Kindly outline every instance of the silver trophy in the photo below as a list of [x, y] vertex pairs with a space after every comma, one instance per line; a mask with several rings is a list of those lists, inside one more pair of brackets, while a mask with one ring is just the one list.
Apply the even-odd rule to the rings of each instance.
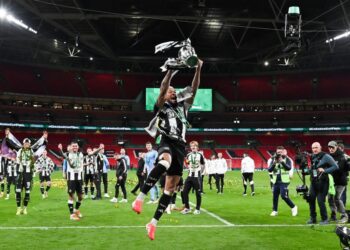
[[170, 49], [175, 48], [181, 48], [178, 52], [178, 58], [168, 58], [164, 65], [159, 68], [164, 72], [168, 69], [170, 69], [193, 68], [197, 66], [198, 60], [197, 54], [196, 53], [194, 49], [191, 45], [191, 42], [189, 38], [187, 40], [181, 41], [171, 41], [162, 43], [155, 46], [155, 54], [159, 52], [164, 52]]

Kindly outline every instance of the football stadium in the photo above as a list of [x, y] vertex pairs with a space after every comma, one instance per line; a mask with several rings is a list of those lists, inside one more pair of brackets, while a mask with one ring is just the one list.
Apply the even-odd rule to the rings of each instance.
[[162, 0], [147, 1], [135, 0], [0, 0], [0, 249], [272, 249], [350, 249], [350, 211], [347, 188], [350, 168], [350, 56], [349, 50], [350, 0], [329, 1], [267, 0]]

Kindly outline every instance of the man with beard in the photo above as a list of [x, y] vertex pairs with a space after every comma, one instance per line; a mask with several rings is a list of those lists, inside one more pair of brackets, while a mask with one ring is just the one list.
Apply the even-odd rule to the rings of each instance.
[[186, 138], [185, 140], [186, 131], [190, 126], [187, 120], [187, 115], [190, 108], [193, 103], [197, 90], [200, 84], [200, 74], [203, 62], [199, 59], [191, 87], [186, 88], [177, 94], [175, 89], [170, 84], [174, 72], [169, 69], [161, 84], [159, 95], [155, 105], [155, 115], [146, 131], [153, 137], [161, 136], [158, 152], [157, 164], [148, 176], [142, 191], [132, 205], [133, 210], [137, 213], [141, 213], [145, 197], [149, 191], [157, 182], [162, 175], [166, 173], [165, 189], [159, 201], [158, 206], [152, 219], [146, 226], [148, 236], [151, 240], [155, 240], [155, 233], [157, 224], [159, 220], [169, 204], [176, 188], [182, 175], [185, 154]]
[[348, 220], [348, 216], [345, 210], [345, 207], [341, 198], [342, 194], [347, 186], [347, 172], [349, 168], [348, 163], [345, 157], [343, 152], [339, 149], [336, 141], [330, 141], [328, 144], [328, 149], [330, 154], [338, 165], [338, 169], [333, 172], [332, 174], [334, 181], [335, 191], [335, 195], [329, 195], [328, 200], [331, 210], [331, 214], [330, 221], [337, 221], [336, 214], [338, 211], [341, 216], [338, 223], [346, 223]]

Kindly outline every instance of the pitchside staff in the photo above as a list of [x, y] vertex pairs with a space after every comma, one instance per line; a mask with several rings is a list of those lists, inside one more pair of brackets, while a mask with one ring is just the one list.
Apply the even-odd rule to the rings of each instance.
[[331, 210], [331, 215], [330, 219], [333, 221], [337, 220], [336, 215], [337, 211], [341, 215], [339, 223], [346, 223], [348, 220], [348, 216], [346, 212], [345, 207], [341, 198], [342, 194], [347, 186], [347, 173], [349, 169], [349, 165], [347, 161], [343, 152], [338, 148], [338, 144], [334, 141], [330, 141], [328, 144], [328, 149], [330, 154], [338, 165], [338, 169], [333, 172], [332, 171], [332, 175], [334, 180], [335, 191], [335, 195], [329, 194], [328, 199]]
[[138, 157], [139, 155], [138, 163], [137, 172], [136, 174], [138, 179], [138, 183], [136, 185], [132, 190], [131, 193], [135, 195], [136, 197], [138, 189], [140, 189], [141, 190], [144, 184], [146, 172], [145, 166], [145, 162], [144, 157], [145, 159], [145, 153], [141, 152], [139, 152]]
[[210, 187], [210, 190], [212, 190], [212, 180], [214, 179], [216, 182], [216, 156], [214, 153], [207, 162], [208, 175], [209, 175], [208, 179], [208, 183]]
[[217, 193], [219, 194], [223, 194], [224, 181], [225, 173], [226, 173], [228, 169], [226, 160], [224, 159], [222, 153], [218, 153], [218, 157], [216, 161], [216, 179]]
[[200, 73], [203, 62], [199, 60], [192, 83], [192, 87], [187, 87], [177, 95], [176, 90], [169, 85], [174, 72], [170, 69], [167, 73], [161, 84], [160, 93], [155, 106], [156, 117], [151, 122], [147, 130], [150, 135], [155, 137], [161, 133], [161, 139], [158, 151], [158, 155], [157, 164], [148, 177], [142, 191], [132, 205], [133, 209], [136, 213], [141, 213], [144, 199], [149, 191], [156, 183], [162, 174], [167, 173], [165, 188], [164, 192], [161, 197], [156, 211], [152, 220], [146, 225], [149, 239], [154, 240], [155, 236], [156, 226], [160, 218], [169, 204], [176, 188], [182, 175], [185, 152], [186, 139], [185, 141], [186, 130], [189, 126], [187, 119], [187, 115], [190, 108], [193, 103], [194, 98], [200, 83]]
[[120, 154], [115, 154], [114, 157], [117, 162], [116, 167], [116, 177], [117, 181], [115, 187], [115, 195], [110, 201], [114, 203], [117, 203], [118, 201], [119, 193], [119, 189], [120, 187], [123, 193], [123, 199], [120, 200], [120, 203], [126, 203], [127, 201], [127, 193], [125, 185], [126, 184], [127, 174], [127, 163], [124, 157]]
[[92, 199], [94, 200], [98, 200], [102, 199], [101, 190], [101, 181], [103, 181], [104, 189], [104, 196], [105, 198], [109, 198], [108, 189], [108, 175], [109, 163], [107, 158], [104, 154], [104, 145], [100, 143], [100, 149], [96, 157], [97, 171], [97, 175], [96, 173], [95, 179], [96, 193], [97, 191], [96, 197]]
[[205, 164], [205, 160], [202, 154], [198, 152], [198, 146], [199, 146], [197, 141], [190, 141], [190, 147], [192, 152], [187, 155], [186, 160], [189, 169], [189, 173], [187, 179], [185, 180], [185, 184], [183, 192], [185, 207], [181, 212], [183, 214], [187, 214], [191, 212], [189, 204], [189, 193], [192, 188], [196, 191], [196, 210], [192, 213], [196, 215], [200, 214], [201, 200], [202, 202], [201, 191], [201, 173]]
[[[47, 152], [45, 149], [42, 154], [36, 161], [34, 165], [35, 165], [36, 173], [39, 173], [40, 186], [40, 190], [42, 195], [43, 200], [44, 199], [48, 197], [48, 191], [50, 190], [51, 184], [51, 173], [53, 172], [54, 168], [54, 164], [51, 158], [47, 156]], [[46, 181], [46, 190], [44, 186], [44, 185]]]
[[[338, 149], [342, 151], [344, 154], [344, 156], [349, 165], [350, 165], [350, 156], [346, 154], [344, 150], [345, 150], [344, 144], [342, 143], [338, 143]], [[347, 195], [346, 197], [347, 190], [347, 186], [346, 186], [344, 191], [341, 197], [341, 201], [342, 200], [345, 207], [346, 207], [346, 201]], [[349, 172], [347, 172], [347, 182], [349, 179]], [[350, 169], [349, 170], [350, 172]]]
[[330, 181], [329, 180], [329, 175], [339, 168], [336, 163], [330, 155], [326, 153], [321, 151], [321, 146], [319, 142], [314, 142], [312, 145], [312, 163], [310, 171], [310, 176], [311, 180], [310, 191], [309, 195], [310, 219], [306, 222], [309, 224], [315, 224], [317, 215], [316, 212], [316, 197], [320, 210], [322, 222], [321, 220], [320, 225], [329, 224], [328, 220], [327, 209], [325, 203], [329, 188]]
[[248, 181], [251, 188], [251, 196], [253, 196], [255, 195], [254, 186], [254, 182], [253, 177], [255, 169], [255, 163], [253, 159], [246, 153], [244, 153], [243, 156], [243, 158], [241, 162], [241, 169], [243, 184], [244, 189], [243, 196], [246, 196], [247, 194], [247, 187]]
[[288, 186], [290, 182], [290, 177], [289, 173], [291, 169], [291, 160], [283, 154], [284, 150], [285, 150], [283, 146], [278, 146], [275, 155], [268, 161], [270, 164], [268, 170], [272, 174], [273, 190], [273, 210], [270, 215], [273, 216], [278, 216], [278, 203], [279, 195], [284, 200], [291, 209], [292, 213], [292, 216], [296, 216], [298, 212], [297, 206], [291, 201], [289, 197]]

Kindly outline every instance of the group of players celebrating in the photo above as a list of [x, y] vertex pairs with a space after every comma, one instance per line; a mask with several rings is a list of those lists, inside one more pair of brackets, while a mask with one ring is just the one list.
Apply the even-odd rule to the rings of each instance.
[[[155, 105], [155, 117], [146, 130], [152, 137], [157, 137], [160, 141], [153, 168], [147, 172], [147, 178], [136, 199], [132, 204], [132, 209], [139, 214], [142, 210], [145, 197], [150, 190], [155, 186], [159, 179], [163, 178], [163, 193], [159, 199], [157, 208], [153, 218], [146, 226], [149, 238], [154, 240], [157, 223], [169, 205], [174, 199], [174, 192], [178, 190], [186, 155], [186, 141], [185, 137], [187, 129], [190, 125], [187, 120], [187, 114], [193, 102], [200, 83], [200, 73], [203, 62], [199, 60], [191, 86], [178, 93], [169, 84], [176, 72], [172, 70], [168, 71], [161, 84], [159, 97]], [[4, 195], [4, 175], [7, 179], [7, 200], [9, 197], [11, 184], [15, 185], [17, 209], [16, 215], [26, 214], [35, 173], [39, 173], [40, 181], [40, 188], [43, 198], [47, 198], [51, 183], [50, 176], [54, 167], [52, 160], [47, 155], [46, 148], [48, 133], [44, 132], [41, 138], [32, 145], [31, 140], [26, 137], [21, 144], [7, 128], [2, 145], [2, 153], [0, 178], [1, 184], [1, 195]], [[62, 144], [57, 145], [64, 159], [63, 166], [63, 176], [67, 180], [68, 206], [71, 220], [79, 220], [83, 217], [79, 209], [83, 199], [88, 197], [89, 183], [91, 196], [95, 200], [101, 199], [101, 182], [104, 183], [105, 197], [108, 197], [108, 186], [107, 173], [109, 166], [107, 158], [103, 153], [104, 145], [94, 149], [88, 148], [85, 156], [79, 149], [78, 143], [73, 141], [67, 147], [65, 153]], [[198, 143], [194, 141], [190, 144], [192, 152], [186, 157], [189, 164], [189, 176], [185, 182], [183, 191], [184, 215], [190, 211], [188, 196], [189, 191], [193, 188], [196, 192], [197, 202], [195, 214], [199, 214], [202, 188], [201, 176], [203, 172], [204, 158], [198, 151]], [[127, 196], [125, 186], [128, 166], [131, 162], [124, 154], [114, 154], [117, 163], [116, 170], [117, 182], [115, 188], [115, 197], [110, 201], [114, 202], [118, 201], [119, 187], [123, 193], [123, 199], [119, 202], [127, 202]], [[218, 193], [223, 193], [223, 176], [216, 175], [222, 184], [218, 186]], [[83, 180], [85, 180], [85, 188], [83, 191]], [[22, 203], [22, 193], [24, 189], [24, 197]], [[94, 185], [96, 189], [96, 196], [94, 192]], [[46, 181], [46, 188], [43, 186]]]
[[[161, 178], [163, 183], [163, 192], [160, 197], [154, 216], [146, 226], [147, 232], [150, 239], [154, 239], [157, 224], [162, 215], [174, 200], [174, 195], [181, 185], [180, 181], [182, 174], [185, 157], [189, 167], [189, 175], [184, 184], [182, 195], [184, 207], [181, 213], [186, 214], [190, 212], [188, 195], [192, 187], [196, 193], [197, 202], [194, 214], [200, 214], [203, 166], [205, 166], [204, 158], [202, 154], [198, 152], [198, 142], [194, 141], [190, 142], [191, 153], [186, 156], [186, 141], [185, 137], [187, 129], [190, 125], [187, 120], [187, 114], [193, 102], [200, 83], [200, 73], [203, 62], [199, 60], [191, 86], [178, 93], [169, 84], [176, 72], [169, 69], [161, 84], [160, 93], [155, 106], [155, 117], [146, 130], [150, 135], [160, 141], [157, 154], [153, 159], [153, 168], [148, 170], [144, 185], [139, 185], [141, 191], [132, 205], [132, 209], [137, 213], [141, 213], [145, 197]], [[12, 135], [10, 131], [6, 129], [5, 137], [2, 147], [2, 157], [4, 162], [1, 176], [7, 175], [8, 197], [11, 183], [16, 185], [17, 215], [28, 213], [27, 208], [30, 198], [30, 194], [33, 181], [33, 175], [38, 171], [40, 178], [40, 188], [43, 198], [47, 198], [51, 183], [50, 176], [54, 166], [53, 162], [47, 155], [45, 148], [48, 135], [45, 131], [42, 137], [32, 145], [30, 139], [23, 139], [23, 145]], [[104, 145], [100, 144], [99, 148], [92, 149], [88, 148], [85, 156], [79, 149], [78, 143], [73, 141], [67, 147], [65, 153], [62, 144], [57, 145], [64, 159], [63, 166], [63, 176], [67, 180], [68, 206], [71, 220], [79, 220], [83, 217], [79, 209], [83, 199], [88, 197], [88, 188], [90, 187], [91, 198], [96, 200], [101, 199], [101, 182], [104, 183], [105, 197], [108, 197], [108, 186], [107, 173], [109, 166], [108, 160], [104, 154]], [[115, 188], [115, 196], [110, 202], [118, 202], [119, 188], [121, 188], [123, 195], [121, 202], [127, 202], [127, 195], [125, 187], [128, 166], [131, 162], [124, 154], [114, 154], [117, 163], [116, 170], [117, 182]], [[215, 173], [218, 193], [222, 194], [224, 182], [223, 176], [226, 169], [221, 173]], [[217, 162], [225, 161], [220, 154]], [[21, 199], [22, 189], [24, 192], [23, 207]], [[85, 187], [83, 191], [83, 181], [85, 181]], [[96, 195], [93, 193], [96, 186]], [[2, 184], [2, 196], [4, 187]], [[227, 165], [222, 167], [227, 169]], [[137, 190], [133, 190], [134, 195]], [[43, 187], [45, 182], [47, 186]]]

